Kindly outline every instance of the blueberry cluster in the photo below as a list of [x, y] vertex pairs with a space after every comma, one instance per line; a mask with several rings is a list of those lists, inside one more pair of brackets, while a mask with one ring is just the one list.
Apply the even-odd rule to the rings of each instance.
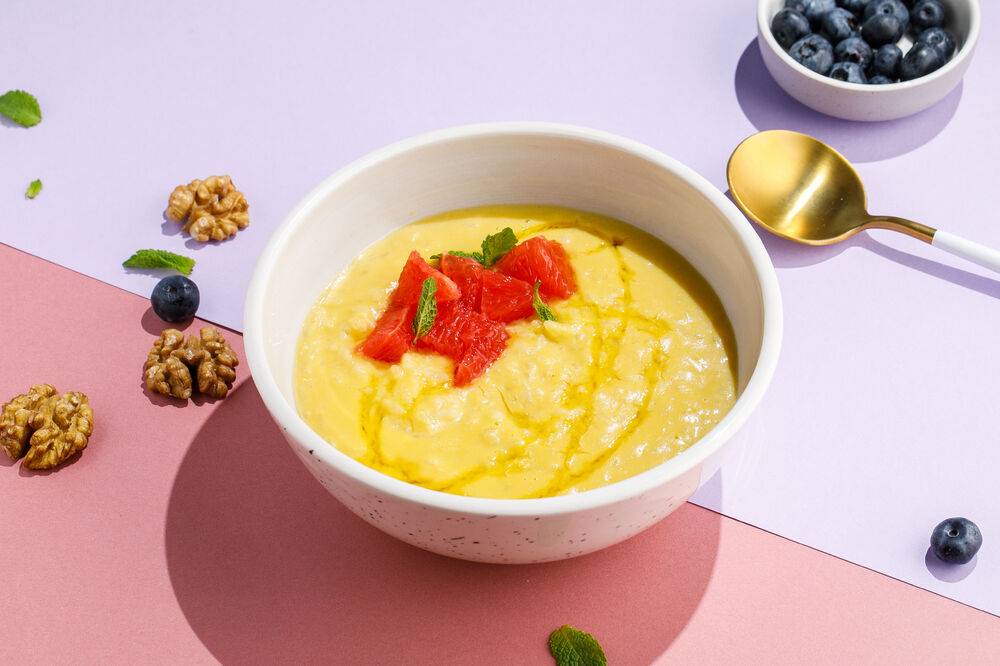
[[[785, 0], [784, 7], [772, 18], [771, 29], [774, 37], [793, 59], [814, 72], [842, 81], [864, 84], [885, 84], [914, 79], [939, 69], [951, 58], [956, 49], [956, 40], [944, 28], [947, 19], [945, 9], [939, 0]], [[908, 31], [914, 43], [904, 55], [898, 43]]]

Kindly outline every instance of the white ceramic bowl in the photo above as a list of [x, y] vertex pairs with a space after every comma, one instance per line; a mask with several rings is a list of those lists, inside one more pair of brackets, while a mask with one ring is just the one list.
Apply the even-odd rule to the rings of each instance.
[[[771, 19], [784, 5], [783, 0], [759, 0], [757, 9], [758, 41], [764, 64], [777, 83], [791, 96], [809, 107], [831, 116], [855, 121], [879, 121], [900, 118], [922, 111], [944, 98], [961, 80], [970, 64], [979, 35], [980, 25], [980, 10], [977, 0], [940, 0], [948, 12], [948, 23], [946, 28], [956, 39], [956, 53], [943, 67], [925, 76], [910, 81], [880, 85], [866, 85], [842, 82], [816, 73], [797, 63], [777, 42], [770, 30]], [[911, 43], [910, 37], [904, 37], [900, 45], [905, 52]]]
[[[647, 528], [680, 506], [718, 468], [721, 454], [757, 406], [775, 370], [782, 328], [780, 297], [773, 267], [759, 238], [736, 207], [706, 180], [676, 161], [635, 141], [584, 128], [538, 123], [497, 123], [448, 129], [406, 140], [375, 152], [336, 172], [307, 195], [284, 219], [263, 251], [249, 286], [245, 310], [244, 339], [248, 364], [262, 399], [298, 457], [323, 486], [357, 515], [385, 532], [424, 549], [469, 560], [518, 563], [557, 560], [591, 552], [623, 540]], [[728, 416], [687, 451], [645, 473], [611, 485], [573, 495], [527, 500], [505, 500], [463, 497], [412, 485], [363, 466], [323, 440], [299, 417], [293, 401], [293, 352], [307, 311], [324, 288], [363, 249], [401, 225], [450, 209], [497, 203], [557, 204], [613, 216], [653, 233], [682, 253], [715, 287], [734, 327], [738, 352], [739, 398]]]

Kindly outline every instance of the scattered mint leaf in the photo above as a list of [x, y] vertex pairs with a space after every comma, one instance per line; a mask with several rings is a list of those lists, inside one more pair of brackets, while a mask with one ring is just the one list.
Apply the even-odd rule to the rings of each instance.
[[599, 643], [589, 634], [578, 630], [568, 625], [563, 625], [562, 627], [552, 632], [549, 638], [549, 648], [558, 666], [607, 666], [607, 659]]
[[161, 268], [174, 269], [186, 275], [190, 274], [195, 263], [193, 259], [167, 251], [152, 249], [143, 249], [137, 251], [122, 264], [124, 267], [139, 268]]
[[39, 178], [30, 183], [26, 191], [25, 196], [30, 199], [34, 199], [38, 195], [42, 188], [42, 183]]
[[517, 244], [517, 238], [513, 231], [510, 227], [506, 227], [497, 234], [489, 235], [482, 241], [482, 258], [481, 262], [486, 266], [492, 266], [498, 261]]
[[532, 302], [535, 310], [538, 315], [540, 320], [545, 321], [557, 321], [557, 319], [551, 310], [541, 298], [539, 292], [539, 288], [541, 283], [540, 280], [534, 284]]
[[437, 314], [437, 308], [435, 294], [437, 290], [437, 286], [434, 278], [428, 277], [423, 282], [416, 314], [413, 320], [412, 327], [414, 334], [414, 343], [421, 337], [427, 334], [433, 325]]
[[38, 124], [41, 119], [41, 112], [38, 102], [33, 96], [26, 92], [18, 90], [11, 90], [0, 96], [0, 113], [6, 116], [15, 122], [25, 127], [29, 127]]

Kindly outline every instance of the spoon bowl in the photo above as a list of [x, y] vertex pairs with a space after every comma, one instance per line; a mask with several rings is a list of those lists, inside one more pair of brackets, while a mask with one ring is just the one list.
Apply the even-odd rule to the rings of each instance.
[[996, 271], [1000, 271], [1000, 252], [988, 247], [904, 218], [869, 214], [866, 210], [866, 196], [861, 179], [848, 160], [835, 150], [813, 137], [786, 130], [769, 130], [746, 138], [734, 151], [727, 166], [727, 178], [731, 194], [739, 207], [755, 222], [772, 233], [790, 240], [812, 245], [824, 245], [841, 241], [864, 229], [883, 228], [901, 232]]
[[737, 203], [751, 219], [773, 233], [787, 239], [813, 245], [823, 245], [841, 241], [863, 229], [876, 227], [891, 228], [930, 241], [923, 226], [900, 218], [874, 217], [866, 212], [866, 196], [861, 179], [849, 162], [837, 151], [810, 136], [786, 130], [773, 130], [756, 134], [743, 141], [733, 153], [728, 163], [727, 174], [730, 190]]

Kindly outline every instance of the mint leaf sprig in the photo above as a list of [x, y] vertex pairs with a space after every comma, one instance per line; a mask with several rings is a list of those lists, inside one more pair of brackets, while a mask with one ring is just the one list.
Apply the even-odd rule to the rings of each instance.
[[[513, 231], [510, 227], [506, 227], [497, 233], [489, 235], [481, 242], [481, 251], [469, 253], [462, 251], [448, 251], [447, 254], [473, 259], [488, 267], [496, 263], [517, 244], [517, 238]], [[440, 258], [442, 254], [431, 255], [431, 259]]]
[[11, 90], [0, 96], [0, 113], [17, 123], [25, 127], [30, 127], [39, 123], [42, 118], [39, 104], [31, 94], [20, 90]]
[[445, 254], [449, 254], [455, 256], [472, 259], [482, 264], [484, 263], [484, 255], [480, 252], [469, 253], [462, 251], [454, 250], [452, 251], [448, 251], [444, 253], [440, 253], [430, 256], [430, 259], [440, 259]]
[[30, 183], [26, 190], [25, 195], [28, 199], [34, 199], [40, 192], [42, 188], [42, 183], [40, 179], [36, 179]]
[[602, 648], [595, 638], [587, 633], [576, 629], [568, 625], [564, 625], [551, 633], [549, 639], [549, 648], [558, 666], [607, 666], [607, 660]]
[[194, 260], [188, 257], [163, 250], [151, 249], [142, 249], [137, 251], [122, 264], [124, 267], [137, 268], [158, 268], [173, 269], [189, 276], [195, 264]]
[[533, 291], [532, 304], [538, 316], [541, 321], [558, 321], [554, 314], [540, 296], [539, 290], [541, 283], [539, 279], [533, 286]]
[[483, 264], [486, 266], [491, 266], [498, 262], [504, 255], [516, 246], [517, 242], [516, 236], [510, 227], [506, 227], [497, 234], [489, 235], [483, 240], [481, 245], [483, 257]]
[[416, 313], [412, 323], [412, 329], [414, 333], [414, 344], [421, 337], [427, 334], [431, 329], [436, 318], [437, 312], [437, 307], [435, 295], [437, 290], [437, 284], [433, 278], [428, 277], [423, 282]]

